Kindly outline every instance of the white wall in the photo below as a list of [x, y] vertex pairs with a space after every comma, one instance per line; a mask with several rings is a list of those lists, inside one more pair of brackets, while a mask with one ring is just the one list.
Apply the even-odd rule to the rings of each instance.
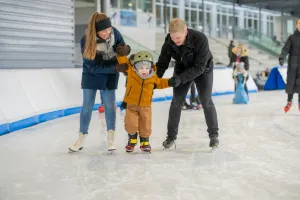
[[[40, 115], [43, 114], [44, 118], [48, 114], [54, 111], [60, 111], [60, 116], [64, 116], [65, 109], [80, 107], [82, 103], [81, 76], [82, 69], [20, 69], [18, 70], [0, 70], [0, 78], [1, 82], [0, 87], [1, 96], [0, 101], [0, 126], [7, 123], [9, 127], [13, 122], [17, 122], [26, 118], [33, 118], [31, 124], [39, 123]], [[231, 77], [232, 69], [223, 68], [225, 69], [215, 69], [214, 73], [213, 94], [220, 94], [233, 93], [233, 81]], [[125, 91], [125, 76], [121, 73], [119, 83], [119, 87], [116, 94], [116, 98], [117, 102], [121, 102], [123, 99]], [[172, 96], [172, 88], [168, 88], [161, 90], [155, 90], [153, 100], [157, 98], [166, 98]], [[252, 90], [257, 91], [257, 87], [251, 77], [248, 82], [248, 87], [250, 91]], [[166, 72], [164, 77], [171, 77], [173, 73], [173, 69], [168, 69]], [[96, 100], [96, 104], [100, 103], [99, 92]], [[0, 135], [3, 134], [0, 129]], [[16, 127], [16, 123], [14, 123], [14, 127]], [[57, 118], [52, 116], [52, 118]]]
[[80, 8], [75, 8], [75, 22], [76, 26], [78, 24], [88, 24], [90, 18], [95, 11], [96, 13], [96, 8], [94, 7], [78, 7]]
[[124, 35], [142, 45], [148, 48], [153, 51], [155, 51], [156, 45], [156, 33], [155, 29], [150, 30], [148, 29], [144, 29], [132, 27], [116, 26], [116, 28], [120, 31], [122, 35]]

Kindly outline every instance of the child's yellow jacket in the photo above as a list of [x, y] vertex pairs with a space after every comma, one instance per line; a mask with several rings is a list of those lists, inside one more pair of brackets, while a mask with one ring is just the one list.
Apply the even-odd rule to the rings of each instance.
[[[155, 85], [157, 89], [163, 89], [169, 87], [168, 82], [169, 79], [165, 78], [157, 78], [159, 77], [155, 74], [151, 77], [144, 79], [140, 78], [136, 72], [126, 56], [118, 56], [118, 63], [121, 64], [126, 63], [128, 66], [128, 70], [126, 71], [128, 75], [126, 88], [126, 92], [124, 100], [127, 104], [130, 104], [140, 106], [145, 106], [150, 107], [152, 103], [152, 99], [154, 87]], [[152, 69], [156, 71], [156, 68], [154, 64]]]

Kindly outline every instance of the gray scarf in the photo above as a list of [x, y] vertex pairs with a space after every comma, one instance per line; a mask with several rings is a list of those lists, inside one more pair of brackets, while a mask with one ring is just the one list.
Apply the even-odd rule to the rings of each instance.
[[101, 54], [104, 61], [105, 60], [109, 60], [114, 57], [116, 56], [116, 54], [113, 48], [113, 46], [115, 43], [115, 37], [114, 35], [113, 28], [110, 37], [106, 41], [102, 42], [102, 41], [98, 43], [99, 38], [97, 41], [97, 54]]

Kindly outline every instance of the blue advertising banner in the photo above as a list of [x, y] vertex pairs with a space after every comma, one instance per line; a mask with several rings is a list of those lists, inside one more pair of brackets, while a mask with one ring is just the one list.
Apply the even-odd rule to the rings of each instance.
[[135, 27], [137, 26], [137, 17], [136, 12], [128, 11], [120, 11], [120, 25], [126, 26], [130, 26]]

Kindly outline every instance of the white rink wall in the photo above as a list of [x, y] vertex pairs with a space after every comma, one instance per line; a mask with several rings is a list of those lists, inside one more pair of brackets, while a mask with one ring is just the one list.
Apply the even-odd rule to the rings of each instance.
[[[24, 128], [40, 123], [60, 117], [66, 116], [73, 114], [79, 113], [81, 108], [82, 102], [81, 75], [82, 69], [28, 69], [6, 70], [0, 70], [0, 78], [1, 82], [0, 87], [1, 94], [0, 103], [0, 135], [15, 131]], [[232, 78], [232, 69], [228, 69], [224, 67], [219, 67], [214, 70], [214, 78], [213, 95], [219, 95], [232, 94], [234, 91], [234, 84]], [[153, 101], [169, 100], [172, 96], [172, 88], [168, 88], [161, 90], [156, 89], [154, 93]], [[125, 83], [126, 79], [124, 75], [120, 73], [119, 86], [116, 95], [116, 100], [118, 105], [122, 102], [125, 91]], [[248, 87], [250, 92], [257, 92], [257, 88], [251, 76], [248, 82]], [[171, 77], [173, 73], [173, 69], [168, 69], [163, 77]], [[96, 99], [95, 110], [99, 106], [100, 98], [98, 92]]]

